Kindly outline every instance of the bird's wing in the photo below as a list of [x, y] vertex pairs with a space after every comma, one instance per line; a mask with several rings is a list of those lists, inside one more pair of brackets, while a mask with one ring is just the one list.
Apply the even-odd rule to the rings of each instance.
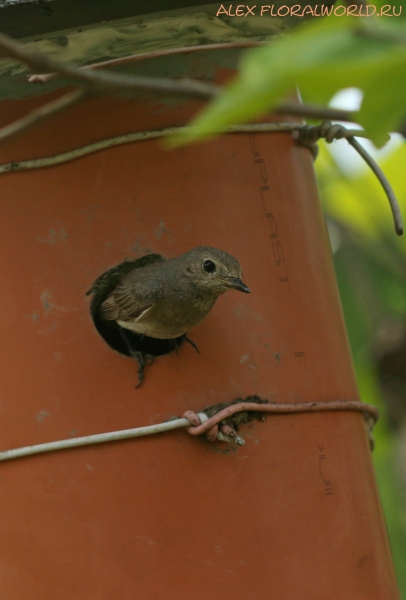
[[100, 312], [103, 319], [108, 320], [112, 320], [131, 321], [139, 319], [160, 297], [163, 291], [163, 284], [159, 281], [155, 279], [141, 280], [126, 277], [122, 281], [102, 304], [100, 308]]
[[131, 272], [137, 269], [166, 260], [161, 254], [149, 254], [135, 260], [127, 260], [111, 268], [99, 276], [92, 285], [92, 286], [86, 293], [87, 296], [93, 293], [97, 294], [109, 287], [112, 289], [119, 283], [121, 279]]

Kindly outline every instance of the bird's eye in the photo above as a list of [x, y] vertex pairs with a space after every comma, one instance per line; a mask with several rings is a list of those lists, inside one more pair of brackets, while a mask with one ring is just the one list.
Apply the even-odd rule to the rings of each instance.
[[215, 271], [216, 267], [215, 263], [213, 261], [209, 260], [205, 260], [203, 264], [203, 268], [204, 268], [206, 272], [211, 273]]

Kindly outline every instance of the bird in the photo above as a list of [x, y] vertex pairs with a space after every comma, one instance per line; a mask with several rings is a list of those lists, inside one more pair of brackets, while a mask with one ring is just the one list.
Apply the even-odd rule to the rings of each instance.
[[107, 321], [113, 321], [117, 324], [131, 354], [139, 361], [139, 385], [143, 378], [145, 354], [131, 348], [126, 335], [126, 331], [153, 338], [168, 340], [182, 336], [198, 350], [196, 346], [186, 335], [189, 330], [199, 324], [212, 309], [217, 299], [224, 293], [231, 289], [250, 294], [250, 290], [242, 280], [242, 270], [238, 260], [228, 253], [219, 249], [205, 246], [199, 246], [176, 257], [162, 260], [139, 268], [135, 268], [123, 276], [116, 286], [101, 304], [99, 310], [100, 317]]

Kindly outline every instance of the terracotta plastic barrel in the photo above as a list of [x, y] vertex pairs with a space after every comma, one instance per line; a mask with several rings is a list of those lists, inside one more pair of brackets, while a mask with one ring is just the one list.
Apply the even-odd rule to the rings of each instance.
[[[2, 371], [0, 436], [2, 449], [161, 422], [188, 409], [199, 410], [211, 404], [255, 394], [275, 402], [358, 400], [358, 396], [335, 280], [328, 237], [320, 206], [310, 152], [285, 134], [227, 135], [211, 142], [167, 152], [157, 140], [117, 147], [59, 166], [1, 176], [1, 323], [0, 346]], [[41, 455], [0, 464], [1, 599], [191, 599], [370, 600], [398, 598], [363, 418], [351, 412], [276, 416], [241, 428], [246, 446], [212, 445], [181, 430], [139, 439]], [[96, 277], [111, 266], [153, 251], [172, 257], [200, 244], [222, 248], [239, 258], [252, 295], [230, 292], [221, 298], [207, 319], [189, 334], [201, 352], [185, 344], [178, 353], [161, 356], [147, 370], [144, 384], [136, 391], [136, 363], [112, 351], [97, 334], [89, 315], [89, 299], [84, 295]], [[189, 103], [168, 104], [99, 98], [0, 147], [1, 162], [51, 155], [118, 134], [185, 124], [197, 107]], [[5, 124], [44, 99], [2, 102], [0, 120]]]

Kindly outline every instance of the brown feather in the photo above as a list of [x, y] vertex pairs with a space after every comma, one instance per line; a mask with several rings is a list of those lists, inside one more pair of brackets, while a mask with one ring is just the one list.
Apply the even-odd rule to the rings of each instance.
[[101, 317], [107, 320], [111, 320], [132, 321], [137, 319], [155, 303], [159, 298], [162, 292], [163, 286], [161, 282], [151, 279], [145, 281], [137, 279], [138, 274], [134, 271], [124, 278], [122, 282], [118, 285], [112, 293], [102, 304], [100, 308]]

